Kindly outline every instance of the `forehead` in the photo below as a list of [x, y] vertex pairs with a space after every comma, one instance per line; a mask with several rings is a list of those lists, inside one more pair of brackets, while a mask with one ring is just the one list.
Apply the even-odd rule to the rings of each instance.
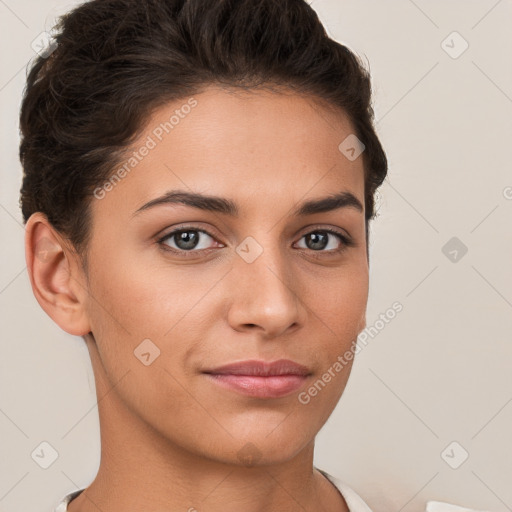
[[297, 202], [302, 199], [347, 190], [355, 195], [364, 203], [364, 172], [362, 156], [350, 161], [339, 149], [340, 144], [353, 133], [353, 127], [341, 110], [328, 107], [310, 96], [266, 91], [236, 91], [211, 87], [196, 95], [164, 105], [153, 112], [143, 131], [124, 158], [115, 168], [105, 198], [92, 207], [98, 210], [114, 208], [127, 217], [145, 202], [172, 189], [178, 189], [212, 194], [232, 198], [241, 205], [242, 210], [264, 205], [273, 208], [284, 202]]

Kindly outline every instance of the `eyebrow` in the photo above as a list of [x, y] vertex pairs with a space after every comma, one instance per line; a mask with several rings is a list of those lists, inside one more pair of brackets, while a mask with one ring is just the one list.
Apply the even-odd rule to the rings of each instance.
[[[181, 204], [207, 211], [216, 212], [234, 217], [239, 217], [240, 210], [235, 202], [227, 198], [177, 190], [174, 190], [152, 200], [142, 206], [135, 211], [132, 217], [157, 206], [171, 204]], [[342, 208], [352, 208], [362, 213], [364, 210], [363, 205], [355, 195], [348, 191], [343, 191], [323, 198], [309, 200], [302, 203], [292, 211], [292, 215], [301, 216], [312, 215], [318, 213], [323, 213]]]

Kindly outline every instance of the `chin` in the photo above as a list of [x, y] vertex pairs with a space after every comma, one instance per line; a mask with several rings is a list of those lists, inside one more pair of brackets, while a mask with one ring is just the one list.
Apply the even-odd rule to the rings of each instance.
[[295, 429], [284, 429], [282, 426], [275, 428], [275, 423], [272, 428], [266, 429], [259, 429], [251, 435], [247, 435], [238, 437], [235, 443], [233, 438], [230, 449], [231, 455], [231, 463], [236, 464], [241, 466], [252, 467], [272, 465], [284, 463], [294, 458], [313, 440], [314, 436], [306, 436], [304, 430], [300, 433]]

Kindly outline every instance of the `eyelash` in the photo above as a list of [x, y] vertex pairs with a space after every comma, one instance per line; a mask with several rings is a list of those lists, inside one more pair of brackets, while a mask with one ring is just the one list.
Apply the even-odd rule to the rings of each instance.
[[[166, 234], [156, 241], [163, 250], [186, 258], [191, 257], [197, 257], [197, 253], [204, 251], [209, 251], [212, 249], [203, 249], [197, 250], [193, 249], [189, 251], [171, 248], [163, 242], [181, 232], [192, 231], [200, 232], [206, 234], [216, 241], [216, 237], [211, 234], [207, 231], [193, 226], [182, 226], [167, 234]], [[306, 236], [311, 234], [320, 232], [335, 235], [342, 243], [339, 249], [327, 251], [324, 250], [316, 251], [309, 249], [300, 249], [312, 252], [314, 258], [320, 258], [324, 255], [339, 255], [346, 251], [348, 248], [356, 246], [356, 244], [352, 239], [341, 233], [335, 230], [326, 228], [317, 228], [301, 236], [301, 239]]]

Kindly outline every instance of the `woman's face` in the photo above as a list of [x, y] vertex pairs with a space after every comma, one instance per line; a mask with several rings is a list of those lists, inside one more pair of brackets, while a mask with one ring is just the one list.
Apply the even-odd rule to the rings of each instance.
[[[133, 150], [137, 153], [115, 168], [118, 177], [96, 192], [92, 205], [93, 230], [89, 253], [89, 277], [85, 308], [99, 358], [94, 371], [105, 372], [120, 402], [171, 442], [195, 454], [232, 463], [287, 460], [310, 444], [335, 407], [348, 381], [352, 360], [344, 357], [365, 325], [368, 283], [364, 206], [364, 175], [362, 157], [348, 159], [338, 146], [353, 132], [347, 119], [300, 96], [265, 92], [233, 93], [211, 88], [201, 94], [156, 110]], [[273, 361], [286, 358], [307, 367], [308, 377], [281, 377], [246, 392], [225, 382], [237, 382], [241, 387], [260, 378], [225, 377], [220, 380], [205, 372], [227, 364], [250, 360]], [[213, 210], [175, 202], [161, 202], [148, 208], [143, 205], [179, 189], [183, 193], [216, 196], [236, 207], [237, 215], [225, 208]], [[342, 193], [351, 194], [363, 207], [357, 209], [355, 201], [324, 211], [312, 209], [298, 213], [303, 203]], [[199, 206], [225, 204], [202, 201]], [[171, 233], [183, 229], [180, 236]]]

